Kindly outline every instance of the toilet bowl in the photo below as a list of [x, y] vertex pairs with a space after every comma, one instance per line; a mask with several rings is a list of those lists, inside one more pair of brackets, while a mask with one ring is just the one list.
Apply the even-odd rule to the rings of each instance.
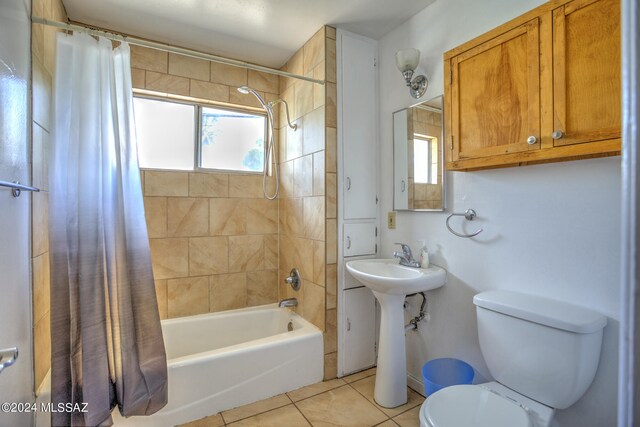
[[419, 415], [421, 427], [548, 427], [553, 417], [554, 412], [552, 408], [529, 399], [495, 382], [476, 385], [458, 385], [445, 388], [433, 394], [423, 402]]
[[578, 306], [545, 298], [508, 291], [488, 291], [476, 295], [473, 300], [476, 307], [479, 343], [486, 364], [495, 381], [477, 385], [457, 385], [441, 389], [428, 397], [420, 409], [420, 427], [549, 427], [556, 409], [568, 408], [581, 398], [593, 381], [599, 361], [605, 317], [598, 313]]

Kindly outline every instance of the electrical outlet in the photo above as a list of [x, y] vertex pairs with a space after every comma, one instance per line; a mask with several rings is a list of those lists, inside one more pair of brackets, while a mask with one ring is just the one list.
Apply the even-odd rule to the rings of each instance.
[[388, 212], [388, 229], [395, 229], [396, 227], [396, 212], [394, 211], [390, 211], [392, 212]]

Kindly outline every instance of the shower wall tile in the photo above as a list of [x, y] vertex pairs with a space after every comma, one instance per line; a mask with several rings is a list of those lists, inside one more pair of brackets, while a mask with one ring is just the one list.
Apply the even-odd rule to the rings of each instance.
[[264, 268], [268, 270], [278, 270], [278, 238], [277, 234], [264, 235]]
[[145, 89], [164, 93], [168, 93], [186, 96], [189, 96], [190, 81], [187, 78], [164, 74], [151, 71], [146, 71], [145, 76]]
[[246, 236], [233, 236], [229, 237], [229, 272], [254, 271], [264, 269], [264, 240], [263, 236], [257, 235], [250, 235]]
[[277, 270], [266, 270], [262, 271], [247, 272], [247, 306], [254, 306], [274, 303], [278, 301], [278, 275]]
[[169, 318], [195, 315], [209, 312], [209, 278], [205, 276], [203, 277], [192, 277], [180, 279], [172, 279], [167, 281], [167, 300], [168, 314]]
[[326, 92], [327, 96], [325, 104], [326, 126], [330, 127], [337, 128], [337, 87], [335, 83], [326, 83]]
[[326, 39], [326, 59], [325, 64], [326, 68], [325, 73], [325, 78], [328, 82], [337, 83], [337, 74], [336, 55], [336, 51], [335, 28], [334, 31], [334, 37]]
[[245, 199], [236, 199], [218, 198], [209, 200], [210, 205], [209, 230], [211, 235], [241, 235], [246, 234], [246, 226], [247, 204]]
[[294, 160], [294, 196], [297, 197], [313, 196], [313, 156], [308, 155]]
[[229, 197], [246, 198], [263, 198], [263, 179], [262, 175], [244, 175], [234, 174], [229, 176]]
[[167, 197], [144, 197], [145, 215], [148, 234], [149, 238], [158, 238], [167, 237]]
[[252, 70], [248, 70], [248, 86], [258, 91], [261, 91], [273, 94], [279, 93], [279, 79], [278, 75], [268, 74]]
[[229, 86], [205, 81], [194, 80], [192, 79], [190, 83], [190, 92], [189, 94], [191, 97], [204, 99], [221, 102], [229, 102], [230, 94], [230, 90]]
[[158, 50], [145, 48], [140, 46], [130, 45], [131, 53], [131, 67], [150, 71], [154, 71], [160, 73], [168, 73], [168, 53]]
[[167, 280], [165, 279], [163, 280], [156, 280], [154, 281], [157, 299], [158, 308], [159, 314], [161, 319], [168, 319], [168, 308], [167, 285]]
[[169, 53], [168, 62], [168, 73], [174, 75], [200, 80], [209, 81], [210, 77], [210, 65], [209, 61], [204, 60], [171, 53]]
[[47, 315], [34, 324], [33, 338], [34, 342], [34, 371], [35, 383], [37, 388], [41, 384], [50, 368], [51, 352], [51, 342], [50, 317]]
[[132, 78], [132, 87], [136, 89], [144, 89], [145, 85], [146, 75], [144, 70], [135, 68], [131, 68]]
[[337, 132], [336, 128], [326, 127], [325, 130], [326, 156], [326, 172], [337, 173]]
[[33, 298], [33, 304], [34, 322], [38, 322], [49, 313], [50, 299], [50, 277], [49, 252], [46, 252], [41, 255], [34, 258], [32, 262]]
[[327, 218], [337, 218], [337, 174], [333, 173], [327, 173], [325, 185], [326, 185], [326, 214]]
[[297, 119], [307, 114], [313, 110], [313, 83], [305, 81], [300, 81], [295, 82], [295, 103], [293, 111], [293, 118]]
[[247, 80], [248, 70], [243, 68], [212, 62], [210, 62], [210, 82], [225, 84], [235, 88], [240, 86], [247, 85]]
[[267, 199], [248, 200], [246, 213], [247, 221], [247, 225], [246, 229], [248, 234], [273, 234], [278, 232], [278, 205], [272, 201]]
[[325, 27], [323, 27], [317, 31], [311, 39], [306, 42], [303, 48], [303, 73], [306, 74], [313, 69], [317, 65], [325, 59], [325, 33], [326, 35]]
[[[313, 98], [313, 108], [315, 109], [324, 106], [326, 99], [324, 86], [320, 85], [314, 85]], [[325, 80], [326, 74], [326, 65], [324, 60], [313, 69], [313, 78], [319, 80]]]
[[209, 299], [209, 311], [214, 312], [242, 308], [247, 307], [247, 278], [245, 273], [235, 273], [233, 274], [227, 274], [215, 275], [210, 277]]
[[303, 198], [303, 205], [304, 225], [305, 237], [314, 240], [325, 241], [325, 198], [322, 196], [317, 196], [315, 197], [307, 197]]
[[327, 309], [325, 318], [326, 326], [324, 336], [324, 350], [325, 354], [331, 353], [337, 351], [337, 311], [334, 307], [333, 309]]
[[303, 130], [303, 153], [304, 155], [320, 151], [325, 149], [325, 141], [324, 128], [325, 116], [324, 107], [320, 107], [310, 112], [305, 116]]
[[145, 183], [144, 196], [188, 196], [189, 190], [189, 174], [183, 172], [155, 171], [147, 170], [145, 173]]
[[314, 241], [313, 278], [313, 282], [324, 287], [325, 283], [326, 261], [325, 255], [326, 256], [325, 241]]
[[209, 233], [209, 204], [207, 200], [202, 198], [185, 198], [169, 197], [167, 200], [167, 233], [169, 237], [180, 237], [207, 236]]
[[337, 261], [337, 219], [327, 219], [326, 222], [327, 244], [327, 254], [326, 256], [328, 264], [335, 264]]
[[313, 155], [313, 196], [321, 196], [325, 194], [325, 151], [319, 151]]
[[32, 193], [32, 201], [33, 205], [32, 210], [32, 256], [39, 256], [49, 251], [48, 223], [49, 207], [49, 196], [48, 192], [39, 192], [35, 193]]
[[194, 237], [189, 239], [189, 248], [188, 252], [189, 260], [189, 276], [195, 276], [225, 273], [229, 272], [229, 242], [227, 237]]
[[156, 279], [161, 279], [185, 277], [189, 276], [189, 239], [185, 238], [167, 238], [163, 239], [150, 239], [150, 246], [154, 277]]
[[333, 309], [337, 308], [337, 264], [327, 264], [326, 267], [326, 306], [327, 310]]
[[302, 312], [304, 317], [316, 326], [321, 330], [324, 331], [325, 327], [325, 291], [323, 287], [317, 285], [312, 282], [304, 282], [303, 287], [304, 299], [305, 303]]
[[228, 197], [229, 191], [229, 175], [221, 173], [189, 173], [189, 197]]

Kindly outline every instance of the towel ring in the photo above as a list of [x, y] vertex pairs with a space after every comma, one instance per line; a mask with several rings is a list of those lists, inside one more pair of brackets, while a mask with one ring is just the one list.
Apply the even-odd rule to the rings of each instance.
[[453, 213], [448, 216], [446, 220], [446, 226], [449, 231], [453, 234], [459, 237], [464, 238], [470, 238], [476, 236], [484, 230], [482, 228], [474, 233], [470, 234], [461, 234], [455, 231], [450, 227], [449, 223], [450, 219], [454, 216], [464, 216], [466, 220], [472, 221], [477, 215], [474, 209], [468, 209], [463, 213]]

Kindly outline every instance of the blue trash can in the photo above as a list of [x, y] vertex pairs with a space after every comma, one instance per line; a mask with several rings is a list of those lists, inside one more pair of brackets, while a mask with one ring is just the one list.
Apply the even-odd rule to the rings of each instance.
[[433, 359], [424, 364], [422, 370], [426, 397], [447, 386], [463, 384], [471, 384], [474, 377], [474, 369], [468, 364], [462, 360], [451, 358], [441, 358], [437, 359]]

